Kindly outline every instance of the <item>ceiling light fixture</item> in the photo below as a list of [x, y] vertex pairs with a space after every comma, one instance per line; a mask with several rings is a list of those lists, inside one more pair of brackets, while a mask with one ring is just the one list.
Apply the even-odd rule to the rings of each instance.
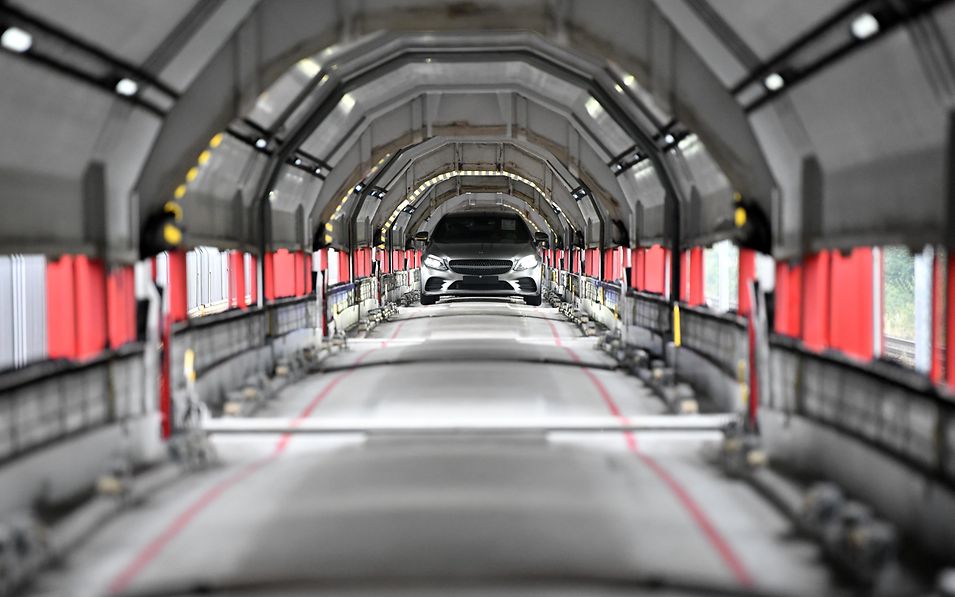
[[268, 143], [266, 139], [264, 138], [258, 138], [255, 142], [255, 147], [261, 149], [263, 149], [267, 147]]
[[869, 13], [864, 13], [854, 18], [850, 25], [850, 30], [853, 36], [860, 41], [871, 37], [880, 31], [880, 24], [877, 18], [873, 15]]
[[138, 92], [139, 88], [138, 83], [134, 80], [126, 77], [122, 78], [116, 83], [115, 88], [116, 93], [123, 96], [128, 97], [134, 96]]
[[0, 34], [0, 45], [5, 48], [13, 52], [19, 53], [23, 53], [29, 50], [32, 46], [33, 39], [31, 34], [24, 30], [17, 27], [10, 27]]
[[770, 91], [777, 91], [781, 89], [785, 86], [785, 80], [781, 74], [777, 73], [772, 73], [766, 76], [763, 82], [764, 86]]

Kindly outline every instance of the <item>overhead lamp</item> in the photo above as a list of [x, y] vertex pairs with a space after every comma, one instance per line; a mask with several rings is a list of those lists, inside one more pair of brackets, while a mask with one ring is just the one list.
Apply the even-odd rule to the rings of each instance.
[[354, 190], [355, 193], [360, 193], [364, 188], [364, 187], [362, 183], [359, 183], [355, 185]]
[[781, 74], [777, 73], [772, 73], [765, 77], [763, 81], [764, 86], [770, 91], [777, 91], [785, 86], [785, 80]]
[[300, 158], [296, 158], [294, 161], [294, 165], [296, 166], [300, 166], [302, 165], [302, 161]]
[[259, 149], [263, 149], [267, 147], [268, 143], [266, 139], [264, 138], [258, 138], [255, 142], [255, 147]]
[[17, 27], [8, 27], [0, 36], [0, 44], [4, 48], [13, 52], [19, 53], [23, 53], [27, 51], [32, 47], [33, 39], [31, 34], [24, 30]]
[[667, 133], [664, 138], [664, 142], [667, 144], [671, 144], [675, 142], [675, 137], [673, 134]]
[[138, 83], [134, 80], [127, 77], [123, 77], [115, 84], [115, 90], [117, 94], [127, 97], [131, 97], [137, 93], [139, 89]]
[[880, 29], [880, 24], [877, 18], [873, 15], [869, 13], [864, 13], [857, 16], [850, 24], [850, 30], [853, 36], [859, 40], [864, 40], [878, 33]]
[[314, 170], [314, 174], [318, 175], [321, 174], [321, 168], [315, 168]]

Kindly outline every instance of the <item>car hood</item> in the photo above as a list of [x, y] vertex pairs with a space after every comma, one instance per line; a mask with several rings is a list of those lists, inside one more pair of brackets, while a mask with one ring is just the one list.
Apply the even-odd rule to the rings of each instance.
[[536, 253], [534, 247], [528, 243], [433, 243], [428, 249], [428, 253], [452, 259], [474, 259], [478, 258], [497, 259], [513, 259]]

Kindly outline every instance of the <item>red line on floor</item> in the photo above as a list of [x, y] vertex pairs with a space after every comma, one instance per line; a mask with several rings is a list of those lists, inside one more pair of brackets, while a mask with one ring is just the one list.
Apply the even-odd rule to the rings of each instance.
[[[683, 485], [658, 462], [649, 455], [639, 450], [635, 436], [630, 432], [624, 432], [628, 450], [634, 454], [669, 488], [720, 557], [739, 584], [748, 587], [753, 585], [752, 576], [730, 545], [718, 530], [695, 499], [690, 494]], [[582, 370], [594, 386], [612, 414], [625, 424], [629, 422], [603, 383], [591, 369], [584, 367]], [[569, 347], [563, 345], [554, 325], [548, 320], [556, 345], [563, 348], [571, 355], [575, 362], [580, 362], [579, 356]]]
[[[108, 594], [117, 594], [123, 592], [149, 564], [159, 556], [167, 545], [189, 526], [198, 515], [230, 489], [248, 478], [284, 453], [293, 435], [289, 433], [283, 433], [277, 441], [273, 452], [267, 456], [246, 465], [204, 492], [171, 522], [162, 532], [146, 545], [134, 558], [110, 583], [108, 589]], [[313, 412], [322, 401], [333, 391], [336, 386], [355, 370], [351, 369], [341, 373], [327, 383], [291, 424], [293, 428], [300, 426]], [[378, 348], [373, 348], [366, 351], [355, 360], [353, 365], [358, 365]], [[391, 337], [397, 337], [398, 330]]]

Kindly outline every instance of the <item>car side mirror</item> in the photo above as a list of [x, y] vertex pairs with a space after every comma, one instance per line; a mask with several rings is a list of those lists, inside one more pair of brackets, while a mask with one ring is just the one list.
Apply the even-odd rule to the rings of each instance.
[[428, 242], [429, 236], [427, 231], [418, 231], [414, 236], [414, 240], [426, 243]]
[[549, 239], [547, 234], [543, 232], [534, 232], [534, 240], [536, 244], [543, 244], [547, 243]]

